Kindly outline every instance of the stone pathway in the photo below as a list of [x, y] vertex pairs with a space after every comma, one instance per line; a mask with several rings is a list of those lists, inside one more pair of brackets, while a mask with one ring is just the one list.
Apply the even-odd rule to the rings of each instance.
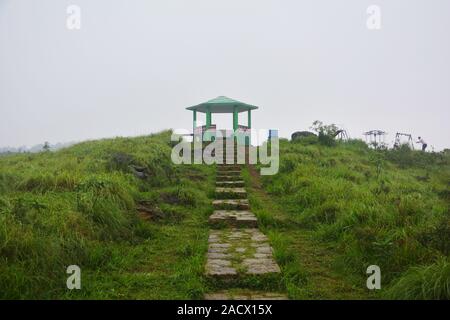
[[[216, 300], [230, 299], [235, 300], [259, 300], [288, 299], [284, 294], [264, 291], [253, 291], [248, 288], [242, 288], [242, 283], [246, 283], [244, 279], [249, 279], [268, 287], [271, 281], [279, 282], [281, 270], [273, 257], [273, 251], [266, 236], [257, 228], [258, 224], [256, 216], [251, 212], [246, 191], [244, 187], [245, 183], [241, 177], [241, 166], [234, 164], [218, 165], [215, 195], [216, 199], [213, 201], [214, 211], [209, 218], [210, 230], [207, 259], [204, 275], [215, 283], [220, 283], [220, 288], [227, 288], [218, 292], [205, 294], [205, 299]], [[227, 149], [224, 158], [231, 155], [235, 150]]]
[[226, 225], [234, 227], [238, 227], [255, 228], [257, 227], [257, 219], [255, 215], [251, 212], [246, 210], [215, 210], [211, 216], [209, 217], [209, 221], [210, 225], [215, 226]]
[[280, 269], [274, 260], [272, 254], [272, 249], [269, 244], [267, 237], [256, 228], [232, 229], [227, 228], [219, 230], [211, 230], [209, 238], [208, 260], [206, 266], [206, 275], [210, 276], [227, 277], [242, 274], [250, 275], [272, 273], [280, 273]]
[[229, 291], [224, 290], [216, 293], [206, 294], [205, 297], [206, 300], [287, 300], [287, 297], [283, 294], [270, 292], [258, 291], [234, 290], [227, 290]]

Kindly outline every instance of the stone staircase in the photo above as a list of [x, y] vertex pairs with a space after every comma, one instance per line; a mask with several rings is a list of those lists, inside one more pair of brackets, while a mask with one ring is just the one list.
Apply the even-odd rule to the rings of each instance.
[[[258, 290], [254, 291], [251, 287], [270, 287], [273, 283], [275, 287], [280, 281], [280, 269], [273, 257], [273, 250], [269, 243], [268, 239], [258, 228], [258, 221], [256, 217], [250, 210], [245, 184], [241, 177], [241, 166], [235, 163], [217, 165], [217, 178], [215, 196], [213, 203], [214, 211], [209, 218], [211, 229], [209, 237], [207, 261], [205, 268], [205, 276], [216, 286], [220, 286], [220, 291], [206, 294], [204, 299], [217, 300], [229, 299], [236, 300], [261, 300], [288, 299], [284, 294]], [[232, 154], [236, 160], [236, 147], [225, 146], [222, 156], [230, 160]]]

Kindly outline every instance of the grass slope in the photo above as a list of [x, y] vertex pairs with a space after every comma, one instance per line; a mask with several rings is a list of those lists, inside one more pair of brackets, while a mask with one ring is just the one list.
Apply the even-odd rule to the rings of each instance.
[[[362, 142], [352, 141], [331, 146], [324, 146], [315, 138], [308, 138], [298, 142], [280, 141], [280, 172], [276, 175], [262, 177], [263, 187], [281, 210], [278, 216], [263, 210], [257, 215], [267, 228], [284, 226], [288, 229], [282, 233], [281, 238], [290, 238], [289, 244], [291, 255], [290, 259], [302, 261], [302, 244], [306, 242], [309, 247], [315, 242], [333, 249], [330, 272], [338, 272], [357, 286], [365, 288], [366, 268], [374, 264], [381, 267], [382, 277], [382, 290], [376, 296], [403, 299], [450, 299], [449, 257], [450, 251], [450, 215], [449, 211], [450, 159], [449, 153], [429, 154], [412, 151], [403, 147], [399, 150], [386, 150], [378, 151], [370, 149]], [[292, 290], [291, 295], [298, 297], [307, 297], [311, 293]], [[253, 209], [258, 201], [257, 196], [252, 203]], [[297, 251], [293, 249], [296, 245], [301, 247]], [[334, 297], [324, 292], [323, 296]], [[304, 282], [308, 278], [306, 269]]]
[[[196, 299], [217, 288], [218, 284], [209, 282], [203, 276], [208, 234], [207, 218], [212, 211], [211, 200], [214, 194], [214, 166], [192, 165], [173, 165], [170, 159], [170, 130], [155, 135], [133, 138], [120, 138], [85, 142], [57, 152], [0, 156], [0, 294], [1, 299]], [[252, 169], [244, 171], [252, 209], [257, 215], [264, 233], [268, 234], [275, 251], [275, 257], [283, 270], [282, 279], [273, 283], [252, 283], [258, 288], [273, 287], [286, 289], [290, 297], [296, 299], [365, 299], [385, 297], [395, 299], [450, 299], [449, 259], [450, 245], [450, 162], [448, 153], [426, 154], [402, 148], [396, 151], [376, 151], [357, 141], [324, 147], [316, 138], [308, 138], [298, 142], [280, 141], [280, 172], [273, 176], [258, 177]], [[382, 291], [370, 293], [365, 287], [367, 265], [380, 265], [382, 274]], [[82, 290], [69, 291], [66, 287], [66, 267], [74, 264], [80, 266], [82, 273]]]
[[275, 257], [282, 270], [282, 284], [291, 299], [370, 299], [374, 296], [364, 290], [362, 279], [349, 279], [333, 269], [333, 263], [336, 256], [336, 243], [323, 243], [314, 238], [313, 231], [304, 228], [293, 221], [290, 215], [277, 203], [275, 198], [269, 196], [261, 186], [260, 178], [256, 170], [251, 167], [243, 174], [248, 186], [249, 198], [253, 211], [258, 217], [260, 227], [269, 237], [275, 252]]
[[[7, 299], [35, 298], [40, 299], [94, 299], [101, 298], [178, 299], [200, 298], [207, 289], [202, 276], [208, 234], [207, 217], [212, 210], [209, 197], [213, 194], [212, 168], [207, 166], [173, 166], [170, 157], [171, 147], [169, 130], [156, 135], [134, 138], [119, 138], [81, 143], [60, 151], [5, 156], [0, 159], [0, 298]], [[66, 267], [74, 264], [81, 267], [82, 289], [70, 291], [66, 287]]]

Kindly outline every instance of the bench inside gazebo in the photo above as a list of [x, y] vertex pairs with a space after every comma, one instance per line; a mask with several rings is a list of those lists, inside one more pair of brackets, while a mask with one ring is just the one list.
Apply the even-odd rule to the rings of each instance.
[[[209, 141], [212, 137], [216, 135], [217, 128], [216, 124], [212, 124], [212, 114], [217, 113], [229, 113], [233, 114], [233, 132], [227, 136], [223, 130], [220, 135], [225, 138], [235, 138], [237, 143], [240, 144], [250, 145], [251, 141], [251, 136], [250, 132], [251, 126], [251, 111], [259, 108], [256, 106], [252, 105], [228, 98], [224, 96], [219, 96], [219, 97], [197, 105], [186, 108], [188, 110], [193, 111], [193, 134], [194, 138], [201, 134], [204, 141]], [[248, 117], [247, 126], [242, 125], [238, 123], [238, 114], [242, 112], [247, 112]], [[197, 112], [204, 113], [206, 114], [206, 125], [202, 126], [197, 126]]]

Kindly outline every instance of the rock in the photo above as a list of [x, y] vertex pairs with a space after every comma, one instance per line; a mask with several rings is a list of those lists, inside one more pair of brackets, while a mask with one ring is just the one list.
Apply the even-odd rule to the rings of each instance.
[[317, 136], [317, 135], [311, 132], [307, 131], [296, 131], [298, 132], [294, 132], [291, 136], [291, 140], [301, 139], [307, 137], [313, 136]]

